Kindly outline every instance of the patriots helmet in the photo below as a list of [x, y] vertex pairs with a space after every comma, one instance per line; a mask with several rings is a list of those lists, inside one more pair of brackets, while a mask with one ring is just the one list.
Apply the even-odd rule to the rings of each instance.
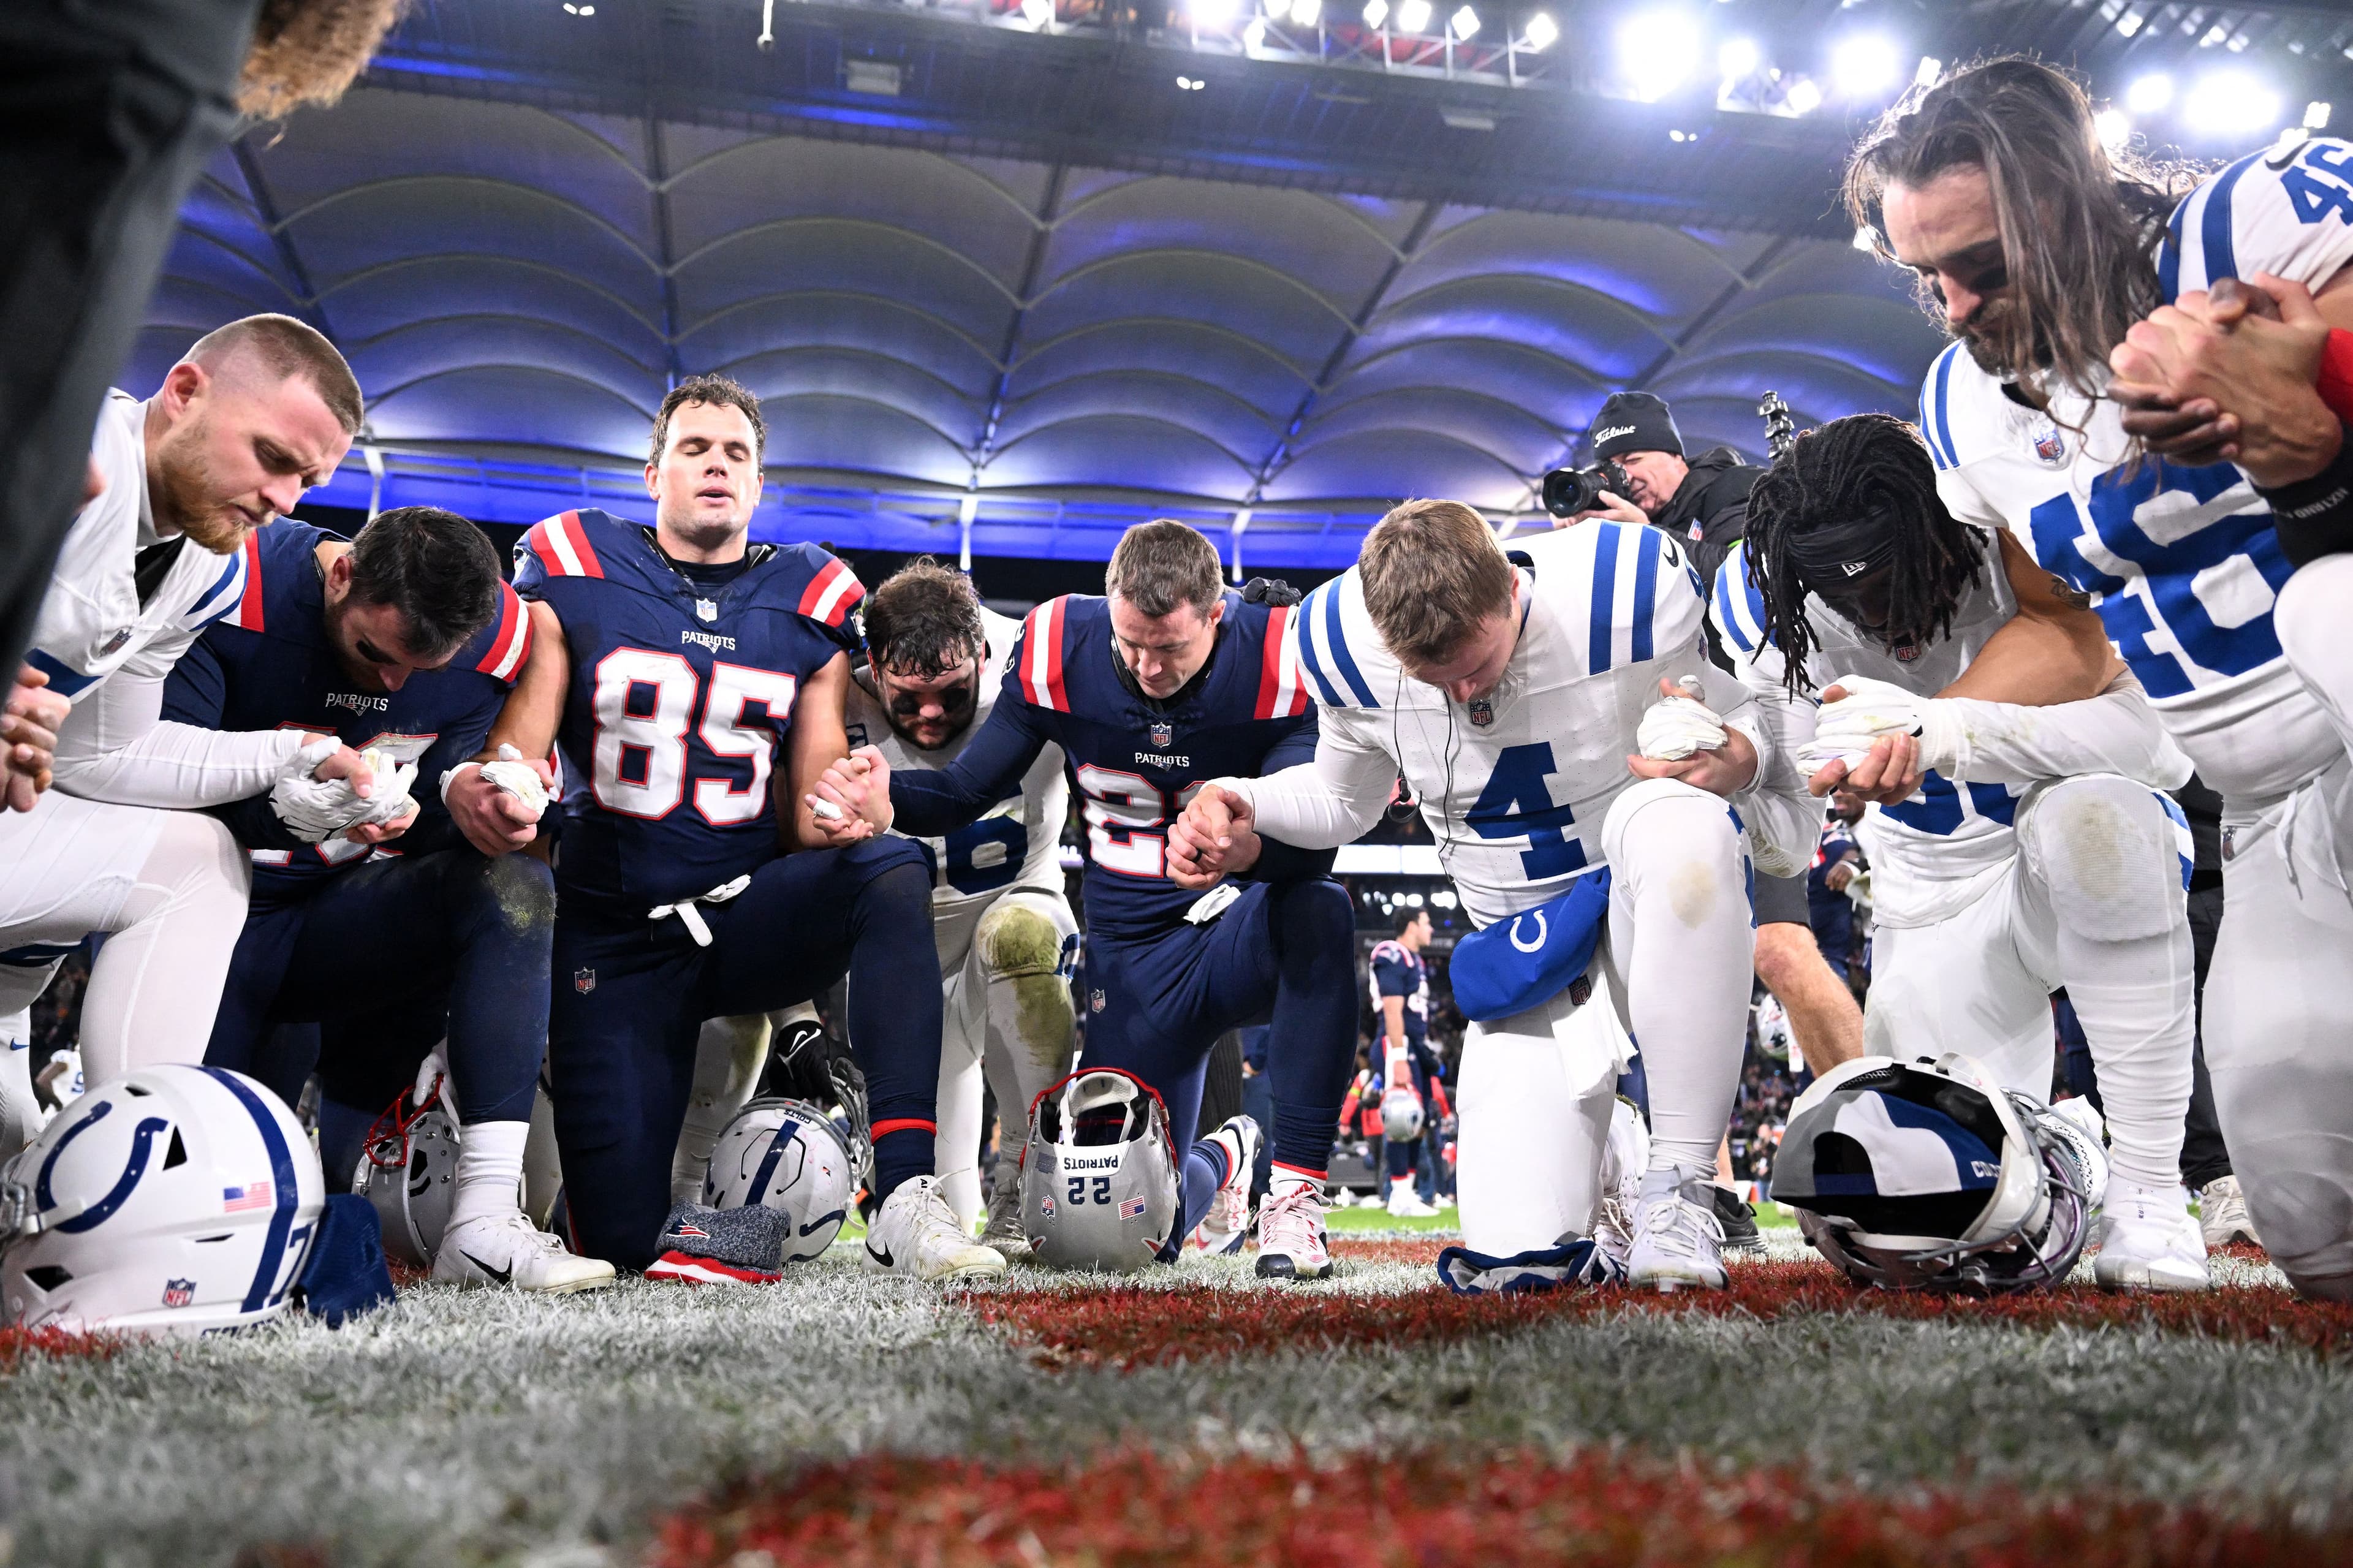
[[790, 1226], [782, 1255], [785, 1262], [816, 1258], [831, 1245], [847, 1215], [858, 1186], [858, 1164], [833, 1121], [806, 1100], [762, 1096], [748, 1101], [722, 1132], [712, 1150], [702, 1201], [708, 1206], [725, 1209], [757, 1205], [782, 1214]]
[[1157, 1093], [1130, 1073], [1108, 1068], [1077, 1070], [1044, 1090], [1033, 1100], [1021, 1167], [1021, 1216], [1036, 1261], [1052, 1268], [1125, 1272], [1145, 1268], [1162, 1251], [1181, 1216], [1180, 1176], [1166, 1107]]
[[1771, 1197], [1798, 1209], [1800, 1227], [1813, 1246], [1858, 1282], [1881, 1288], [2000, 1295], [2063, 1281], [2084, 1251], [2106, 1183], [2105, 1153], [2083, 1123], [2022, 1093], [2004, 1090], [1977, 1060], [1958, 1053], [1906, 1062], [1869, 1055], [1842, 1065], [1810, 1085], [1794, 1106], [1771, 1176]]
[[168, 1064], [142, 1069], [70, 1101], [0, 1173], [0, 1320], [12, 1326], [154, 1335], [197, 1334], [263, 1322], [282, 1314], [314, 1239], [325, 1201], [324, 1177], [308, 1136], [289, 1107], [254, 1079], [220, 1068]]
[[378, 1215], [386, 1256], [418, 1268], [431, 1268], [451, 1213], [461, 1133], [438, 1083], [421, 1106], [413, 1106], [406, 1089], [370, 1130], [350, 1190], [366, 1197]]
[[1425, 1111], [1420, 1098], [1407, 1088], [1400, 1086], [1388, 1089], [1381, 1099], [1381, 1114], [1387, 1141], [1400, 1143], [1412, 1143], [1419, 1141], [1423, 1132]]

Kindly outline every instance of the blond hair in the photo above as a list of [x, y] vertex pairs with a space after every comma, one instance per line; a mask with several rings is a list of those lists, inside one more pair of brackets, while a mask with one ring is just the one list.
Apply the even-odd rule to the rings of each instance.
[[1405, 502], [1387, 513], [1367, 535], [1357, 563], [1367, 610], [1375, 627], [1392, 654], [1415, 663], [1438, 663], [1452, 654], [1491, 617], [1510, 609], [1514, 574], [1502, 548], [1481, 514], [1468, 505], [1451, 500], [1422, 500]]

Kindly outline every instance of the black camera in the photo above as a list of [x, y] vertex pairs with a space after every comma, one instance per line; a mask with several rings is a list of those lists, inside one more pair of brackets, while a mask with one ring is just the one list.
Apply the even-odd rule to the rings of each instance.
[[1546, 472], [1541, 480], [1541, 500], [1546, 511], [1556, 517], [1566, 518], [1599, 508], [1603, 490], [1625, 500], [1630, 495], [1630, 482], [1625, 469], [1613, 460], [1606, 460], [1588, 468], [1560, 468]]

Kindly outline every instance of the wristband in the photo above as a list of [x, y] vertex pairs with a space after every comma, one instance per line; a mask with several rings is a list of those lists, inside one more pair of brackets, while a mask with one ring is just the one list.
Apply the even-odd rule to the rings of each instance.
[[[2353, 552], [2353, 429], [2348, 429], [2334, 459], [2318, 475], [2277, 488], [2255, 487], [2271, 508], [2281, 549], [2292, 565], [2299, 567], [2325, 555]], [[2353, 334], [2332, 333], [2332, 343], [2337, 337]]]
[[468, 768], [480, 769], [483, 764], [479, 760], [470, 759], [459, 763], [444, 772], [439, 782], [439, 794], [446, 807], [450, 789]]
[[2353, 332], [2335, 328], [2327, 335], [2315, 388], [2322, 399], [2341, 419], [2353, 420]]

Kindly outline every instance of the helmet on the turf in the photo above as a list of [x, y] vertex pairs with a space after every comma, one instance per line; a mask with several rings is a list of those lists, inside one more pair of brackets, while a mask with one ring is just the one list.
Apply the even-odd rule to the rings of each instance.
[[1075, 1071], [1040, 1093], [1032, 1104], [1021, 1169], [1021, 1219], [1036, 1260], [1050, 1267], [1124, 1272], [1145, 1268], [1165, 1247], [1181, 1215], [1180, 1179], [1166, 1108], [1158, 1095], [1133, 1075], [1116, 1069], [1098, 1068]]
[[721, 1134], [712, 1152], [702, 1201], [708, 1207], [729, 1208], [757, 1205], [781, 1213], [790, 1225], [782, 1257], [787, 1262], [818, 1258], [831, 1244], [844, 1221], [856, 1191], [856, 1163], [832, 1121], [818, 1108], [800, 1100], [765, 1096], [747, 1102]]
[[154, 1334], [207, 1332], [264, 1321], [281, 1314], [312, 1242], [324, 1204], [324, 1184], [316, 1153], [293, 1112], [257, 1080], [224, 1068], [167, 1064], [142, 1069], [91, 1091], [66, 1106], [0, 1175], [0, 1314], [9, 1325]]
[[1400, 1085], [1384, 1093], [1381, 1104], [1381, 1113], [1386, 1138], [1391, 1142], [1414, 1143], [1421, 1138], [1425, 1116], [1424, 1108], [1419, 1097]]
[[2105, 1180], [2105, 1154], [2083, 1126], [2025, 1094], [2004, 1091], [1975, 1059], [1956, 1053], [1935, 1060], [1864, 1057], [1843, 1065], [1811, 1084], [1794, 1106], [1771, 1176], [1771, 1197], [1795, 1207], [1808, 1240], [1857, 1281], [1879, 1287], [2001, 1294], [2063, 1280], [2084, 1249]]
[[352, 1180], [352, 1190], [366, 1197], [378, 1215], [385, 1254], [390, 1258], [419, 1268], [431, 1268], [452, 1208], [461, 1132], [443, 1097], [440, 1081], [421, 1107], [410, 1105], [411, 1094], [405, 1089], [371, 1128]]

